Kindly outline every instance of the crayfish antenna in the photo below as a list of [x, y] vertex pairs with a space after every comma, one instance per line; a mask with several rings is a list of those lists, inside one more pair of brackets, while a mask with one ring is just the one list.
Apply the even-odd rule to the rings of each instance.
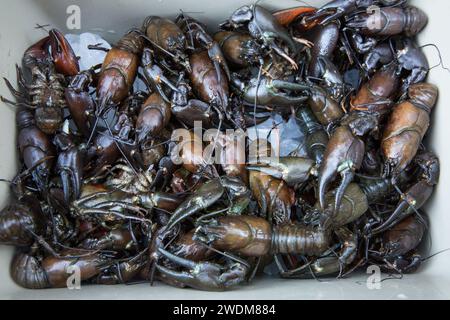
[[100, 118], [101, 117], [97, 115], [96, 118], [95, 122], [93, 126], [88, 140], [86, 144], [87, 145], [89, 146], [91, 143], [95, 135]]

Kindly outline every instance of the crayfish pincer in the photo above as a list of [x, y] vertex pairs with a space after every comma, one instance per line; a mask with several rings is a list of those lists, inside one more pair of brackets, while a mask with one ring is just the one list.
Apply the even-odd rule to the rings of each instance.
[[[253, 104], [256, 100], [257, 105], [284, 107], [288, 107], [302, 104], [309, 98], [309, 93], [305, 92], [310, 88], [306, 85], [277, 79], [273, 80], [264, 76], [261, 79], [253, 78], [247, 81], [242, 81], [237, 74], [233, 74], [231, 79], [233, 87], [237, 88], [245, 102]], [[293, 92], [299, 92], [294, 95]]]
[[199, 290], [212, 291], [224, 291], [245, 281], [249, 268], [248, 264], [244, 262], [237, 262], [227, 259], [225, 265], [211, 262], [194, 262], [177, 256], [161, 248], [160, 247], [159, 252], [164, 258], [169, 260], [173, 264], [188, 269], [188, 271], [175, 271], [161, 265], [156, 265], [157, 270], [160, 272], [162, 277], [175, 282], [179, 287], [191, 287]]
[[[370, 237], [381, 233], [391, 228], [404, 218], [412, 214], [416, 213], [422, 208], [432, 195], [433, 190], [439, 179], [440, 167], [438, 158], [432, 152], [427, 152], [421, 154], [416, 157], [411, 165], [397, 177], [396, 181], [385, 178], [373, 178], [367, 179], [361, 178], [358, 183], [351, 183], [347, 188], [343, 196], [339, 209], [333, 217], [332, 222], [333, 226], [338, 227], [346, 225], [355, 221], [366, 213], [370, 206], [385, 200], [397, 188], [406, 186], [410, 186], [405, 192], [400, 195], [400, 200], [391, 214], [381, 221], [376, 221], [367, 225], [364, 233]], [[325, 199], [327, 211], [336, 199], [336, 190], [326, 194]], [[316, 203], [315, 209], [320, 210], [320, 204]]]
[[291, 186], [308, 181], [312, 175], [317, 175], [314, 161], [308, 158], [292, 157], [281, 157], [278, 161], [270, 158], [260, 160], [260, 165], [247, 166], [247, 170], [259, 172], [285, 181], [290, 186]]
[[83, 71], [73, 77], [67, 88], [65, 90], [65, 98], [71, 115], [80, 133], [87, 138], [89, 138], [92, 123], [92, 117], [95, 111], [95, 104], [94, 100], [89, 93], [90, 86], [92, 85], [96, 76], [95, 72], [92, 70]]
[[180, 204], [171, 217], [166, 227], [170, 230], [182, 221], [190, 217], [199, 212], [208, 208], [214, 204], [222, 197], [225, 192], [225, 186], [221, 180], [221, 178], [216, 178], [208, 181], [198, 188], [195, 193]]
[[[357, 183], [350, 183], [346, 189], [341, 201], [339, 209], [333, 216], [332, 223], [333, 227], [339, 227], [347, 225], [357, 220], [367, 212], [369, 208], [369, 206], [382, 201], [394, 191], [394, 185], [390, 179], [376, 178], [371, 178], [369, 179], [362, 179]], [[325, 196], [326, 210], [333, 210], [336, 197], [336, 190], [328, 192]], [[408, 171], [401, 175], [398, 182], [401, 187], [410, 181], [409, 176], [410, 172]], [[319, 211], [320, 213], [320, 203], [318, 202], [315, 206], [315, 210], [311, 211], [312, 215]], [[400, 204], [403, 210], [405, 209], [404, 205]]]
[[36, 66], [42, 66], [47, 64], [51, 61], [55, 66], [57, 72], [67, 76], [75, 76], [80, 70], [78, 60], [72, 48], [62, 33], [56, 29], [49, 30], [49, 35], [31, 46], [26, 50], [23, 56], [23, 65], [30, 69]]
[[325, 194], [329, 185], [335, 178], [338, 173], [342, 176], [342, 180], [336, 195], [335, 208], [336, 212], [340, 206], [341, 199], [346, 189], [353, 179], [356, 171], [361, 167], [365, 149], [365, 144], [359, 137], [354, 135], [349, 127], [345, 126], [341, 126], [335, 130], [328, 143], [323, 162], [319, 171], [319, 199], [322, 209], [325, 209]]
[[[439, 159], [432, 152], [426, 152], [418, 155], [413, 162], [419, 167], [418, 179], [405, 193], [401, 195], [401, 200], [394, 211], [382, 224], [371, 230], [370, 234], [377, 234], [389, 229], [404, 218], [419, 211], [430, 198], [434, 189], [438, 182], [440, 173], [440, 166]], [[399, 180], [398, 176], [395, 180]]]
[[307, 152], [309, 157], [314, 160], [317, 165], [319, 165], [322, 163], [327, 144], [329, 139], [327, 134], [310, 109], [311, 108], [300, 108], [297, 114], [297, 116], [300, 121], [300, 126], [306, 135], [306, 146]]
[[308, 104], [310, 108], [313, 112], [317, 119], [323, 126], [327, 126], [331, 125], [341, 119], [344, 115], [344, 114], [338, 102], [329, 95], [326, 90], [319, 86], [311, 85], [309, 88], [310, 95], [308, 100]]
[[60, 174], [61, 182], [63, 187], [65, 202], [69, 204], [71, 200], [77, 199], [80, 195], [83, 176], [83, 169], [86, 152], [86, 148], [83, 146], [78, 147], [75, 143], [70, 135], [66, 133], [62, 133], [55, 136], [54, 143], [60, 150], [60, 152], [57, 159], [56, 168]]

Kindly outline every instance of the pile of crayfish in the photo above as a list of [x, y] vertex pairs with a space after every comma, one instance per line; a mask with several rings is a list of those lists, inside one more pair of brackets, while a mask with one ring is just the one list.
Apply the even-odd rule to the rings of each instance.
[[[151, 15], [128, 32], [109, 49], [102, 64], [80, 71], [78, 58], [64, 35], [56, 29], [25, 51], [21, 67], [17, 66], [17, 87], [4, 79], [15, 99], [0, 98], [17, 110], [19, 173], [10, 182], [12, 196], [9, 205], [0, 212], [0, 244], [16, 246], [10, 272], [14, 281], [22, 287], [35, 289], [67, 287], [75, 269], [83, 284], [124, 284], [160, 281], [173, 286], [218, 291], [244, 284], [263, 273], [288, 278], [348, 277], [351, 273], [373, 264], [390, 274], [415, 273], [423, 261], [419, 250], [430, 224], [423, 209], [439, 180], [439, 158], [423, 144], [438, 95], [438, 87], [425, 81], [430, 68], [421, 47], [416, 44], [415, 37], [427, 24], [426, 13], [403, 0], [334, 0], [320, 8], [298, 7], [272, 12], [257, 3], [238, 8], [212, 35], [201, 22], [183, 13], [173, 20]], [[298, 150], [280, 157], [272, 140], [259, 136], [254, 139], [245, 136], [241, 145], [229, 130], [244, 132], [270, 120], [275, 115], [294, 120], [303, 134]], [[216, 129], [206, 142], [199, 124], [204, 130]], [[135, 90], [136, 81], [144, 82], [147, 90]], [[174, 138], [174, 132], [184, 132], [182, 142]], [[232, 161], [240, 152], [243, 147], [243, 161]]]

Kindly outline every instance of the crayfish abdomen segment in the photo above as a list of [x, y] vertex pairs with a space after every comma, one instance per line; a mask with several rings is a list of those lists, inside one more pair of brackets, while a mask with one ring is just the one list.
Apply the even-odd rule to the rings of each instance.
[[291, 224], [287, 224], [274, 227], [272, 235], [271, 253], [292, 254], [298, 254], [310, 256], [318, 256], [328, 249], [330, 241], [330, 233], [324, 229]]

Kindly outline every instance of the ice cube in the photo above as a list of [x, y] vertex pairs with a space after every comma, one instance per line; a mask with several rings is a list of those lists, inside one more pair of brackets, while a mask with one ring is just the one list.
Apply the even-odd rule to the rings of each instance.
[[269, 119], [255, 127], [248, 128], [247, 132], [249, 140], [253, 141], [257, 139], [264, 139], [269, 141], [271, 145], [272, 149], [272, 156], [278, 156], [280, 149], [281, 132], [285, 123], [282, 117], [278, 114], [273, 114]]
[[80, 66], [80, 70], [87, 70], [96, 65], [103, 63], [104, 60], [107, 53], [103, 51], [99, 50], [92, 50], [88, 49], [88, 45], [98, 45], [103, 48], [110, 49], [111, 45], [98, 35], [91, 33], [82, 33], [81, 35], [69, 34], [66, 35], [66, 38], [71, 45], [76, 55], [80, 58], [79, 62]]
[[305, 136], [299, 125], [299, 122], [293, 114], [286, 123], [283, 124], [281, 134], [281, 139], [282, 143], [280, 147], [280, 155], [281, 157], [294, 155], [292, 156], [306, 157], [307, 153], [305, 147]]

